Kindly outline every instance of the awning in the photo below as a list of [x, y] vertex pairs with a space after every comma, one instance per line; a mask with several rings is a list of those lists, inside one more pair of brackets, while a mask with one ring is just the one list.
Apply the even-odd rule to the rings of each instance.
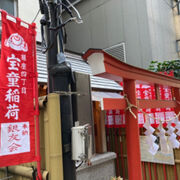
[[112, 92], [106, 92], [92, 91], [92, 101], [99, 101], [101, 104], [101, 109], [104, 110], [104, 105], [103, 100], [104, 98], [108, 98], [113, 99], [111, 98], [116, 99], [123, 99], [123, 96], [118, 93]]

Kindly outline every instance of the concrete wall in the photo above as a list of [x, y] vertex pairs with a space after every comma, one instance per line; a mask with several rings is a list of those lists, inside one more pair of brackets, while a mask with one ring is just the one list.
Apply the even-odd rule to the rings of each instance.
[[[83, 17], [84, 22], [81, 26], [74, 23], [67, 26], [68, 42], [66, 48], [74, 51], [81, 52], [85, 51], [89, 48], [106, 48], [119, 43], [124, 42], [126, 43], [126, 49], [127, 63], [137, 66], [147, 68], [151, 60], [161, 60], [159, 61], [175, 58], [177, 58], [176, 50], [175, 45], [175, 35], [173, 27], [173, 20], [172, 11], [168, 5], [162, 0], [118, 0], [83, 0], [76, 6]], [[169, 4], [171, 0], [167, 0]]]
[[161, 0], [155, 1], [157, 0], [146, 0], [147, 4], [148, 19], [150, 34], [151, 42], [152, 54], [153, 60], [157, 60], [161, 61], [168, 60], [176, 59], [178, 58], [176, 50], [176, 38], [175, 27], [173, 17], [173, 12], [172, 7], [171, 0], [167, 0], [165, 1]]
[[107, 153], [101, 154], [97, 154], [91, 159], [91, 163], [93, 163], [89, 166], [85, 165], [83, 165], [77, 169], [76, 174], [77, 172], [77, 180], [110, 180], [111, 178], [116, 176], [115, 163], [116, 154], [113, 152], [109, 152]]
[[[39, 1], [37, 0], [18, 0], [18, 16], [23, 20], [29, 23], [33, 23], [32, 22], [37, 13], [39, 9]], [[41, 40], [40, 29], [40, 24], [39, 22], [41, 17], [41, 13], [40, 12], [35, 22], [37, 25], [37, 41], [40, 41]]]
[[[158, 60], [160, 61], [178, 58], [176, 51], [176, 36], [173, 19], [173, 12], [171, 6], [171, 0], [120, 0], [83, 0], [78, 4], [76, 5], [82, 16], [84, 23], [79, 25], [72, 23], [67, 26], [68, 42], [66, 46], [66, 49], [81, 53], [90, 48], [106, 48], [125, 41], [126, 47], [126, 51], [127, 63], [140, 67], [147, 68], [151, 60]], [[18, 13], [19, 17], [28, 22], [31, 23], [35, 16], [39, 8], [39, 1], [35, 0], [18, 0]], [[39, 22], [41, 15], [39, 14], [36, 20], [37, 28], [37, 40], [41, 41], [40, 30], [40, 26]], [[179, 24], [179, 18], [176, 18], [176, 24]], [[177, 30], [179, 25], [175, 26]], [[65, 14], [64, 21], [67, 17]]]
[[[176, 34], [176, 39], [179, 40], [180, 40], [180, 14], [179, 16], [178, 11], [176, 7], [173, 9], [174, 19]], [[180, 58], [180, 53], [178, 54], [179, 56]], [[175, 6], [175, 2], [173, 5]]]

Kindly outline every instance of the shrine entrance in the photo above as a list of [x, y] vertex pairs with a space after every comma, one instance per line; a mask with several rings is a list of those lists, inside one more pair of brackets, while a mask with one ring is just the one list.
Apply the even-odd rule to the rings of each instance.
[[[104, 98], [101, 104], [101, 109], [106, 111], [107, 122], [106, 127], [108, 150], [116, 152], [117, 156], [116, 163], [116, 171], [117, 175], [121, 175], [124, 179], [135, 180], [161, 180], [176, 179], [180, 178], [180, 149], [179, 151], [180, 144], [178, 139], [180, 135], [179, 113], [180, 111], [180, 81], [172, 77], [156, 73], [129, 65], [118, 60], [108, 54], [102, 50], [94, 50], [90, 49], [85, 53], [84, 57], [92, 68], [93, 75], [95, 75], [116, 81], [123, 84], [123, 99]], [[146, 86], [144, 94], [149, 93], [148, 97], [144, 98], [140, 97], [139, 90], [141, 90], [140, 85]], [[153, 160], [152, 157], [155, 157], [160, 152], [159, 156], [163, 154], [168, 155], [169, 159], [161, 158]], [[109, 120], [108, 117], [112, 117]]]

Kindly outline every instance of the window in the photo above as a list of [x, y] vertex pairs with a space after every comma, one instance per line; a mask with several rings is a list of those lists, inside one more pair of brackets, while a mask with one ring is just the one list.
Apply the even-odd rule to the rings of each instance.
[[0, 0], [0, 8], [5, 10], [10, 14], [17, 16], [17, 0]]

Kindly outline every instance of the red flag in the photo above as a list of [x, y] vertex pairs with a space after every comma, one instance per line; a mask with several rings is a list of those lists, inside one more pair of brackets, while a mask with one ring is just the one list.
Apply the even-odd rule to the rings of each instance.
[[6, 12], [2, 11], [2, 31], [0, 71], [0, 167], [35, 161], [36, 160], [35, 145], [35, 124], [34, 117], [37, 112], [34, 107], [35, 93], [35, 87], [34, 83], [37, 78], [37, 74], [35, 71], [35, 62], [36, 58], [35, 53], [35, 35], [36, 33], [33, 25], [30, 25], [23, 22], [18, 18], [10, 17]]

